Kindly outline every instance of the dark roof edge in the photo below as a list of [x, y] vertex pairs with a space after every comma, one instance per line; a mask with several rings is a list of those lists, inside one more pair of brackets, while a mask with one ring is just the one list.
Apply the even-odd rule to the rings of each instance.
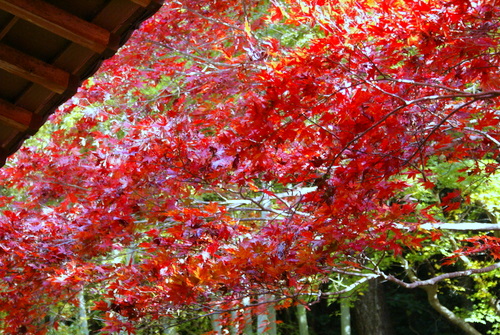
[[[51, 114], [53, 114], [58, 107], [75, 95], [78, 89], [85, 80], [95, 74], [105, 60], [110, 58], [116, 54], [116, 51], [108, 49], [96, 61], [88, 66], [88, 71], [64, 92], [63, 94], [55, 96], [53, 100], [46, 105], [52, 105], [47, 113], [41, 117], [38, 117], [36, 124], [31, 126], [29, 130], [24, 132], [21, 138], [11, 144], [11, 146], [7, 148], [0, 147], [0, 168], [5, 165], [7, 158], [12, 155], [20, 149], [26, 139], [34, 135], [47, 120]], [[149, 5], [139, 12], [136, 13], [135, 17], [131, 17], [127, 22], [129, 26], [118, 38], [118, 47], [123, 46], [129, 39], [134, 31], [138, 29], [143, 22], [153, 16], [160, 8], [165, 0], [152, 0]]]

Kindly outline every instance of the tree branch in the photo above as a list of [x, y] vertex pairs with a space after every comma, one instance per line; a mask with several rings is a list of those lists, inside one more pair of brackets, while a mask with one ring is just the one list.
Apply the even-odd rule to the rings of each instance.
[[429, 285], [431, 286], [421, 287], [426, 291], [428, 298], [429, 304], [438, 312], [448, 320], [448, 321], [464, 331], [467, 335], [482, 335], [478, 331], [467, 322], [458, 316], [446, 307], [440, 303], [437, 293], [438, 289], [437, 285]]
[[458, 223], [428, 223], [419, 225], [419, 229], [431, 230], [440, 229], [444, 230], [459, 231], [500, 231], [500, 224], [492, 223], [463, 222]]
[[[490, 272], [500, 268], [500, 261], [487, 267], [476, 269], [472, 269], [447, 273], [425, 280], [420, 280], [414, 276], [412, 283], [408, 283], [401, 280], [391, 275], [381, 275], [387, 280], [393, 282], [399, 285], [410, 289], [418, 287], [422, 287], [435, 285], [442, 280], [460, 277], [469, 276], [475, 274]], [[409, 277], [412, 278], [412, 276]]]

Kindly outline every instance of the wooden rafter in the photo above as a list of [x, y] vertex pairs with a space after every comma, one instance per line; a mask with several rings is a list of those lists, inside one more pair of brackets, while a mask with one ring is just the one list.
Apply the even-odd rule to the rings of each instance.
[[31, 56], [25, 54], [15, 49], [0, 43], [0, 67], [8, 72], [43, 86], [54, 92], [61, 94], [67, 89], [70, 81], [70, 74], [56, 67], [41, 61]]
[[79, 85], [97, 70], [103, 60], [112, 56], [144, 19], [157, 12], [164, 0], [68, 0], [63, 4], [58, 0], [0, 0], [0, 163], [0, 167], [4, 165], [6, 158], [18, 150], [24, 140], [35, 133], [59, 105], [74, 95]]
[[0, 9], [8, 12], [58, 35], [62, 37], [99, 53], [103, 52], [110, 47], [111, 35], [108, 31], [98, 26], [77, 17], [41, 0], [0, 0]]
[[4, 100], [0, 99], [0, 120], [5, 123], [10, 125], [21, 131], [24, 131], [28, 129], [32, 123], [33, 118], [34, 114], [29, 111], [14, 105]]
[[3, 39], [4, 37], [9, 31], [17, 22], [20, 19], [17, 17], [13, 17], [0, 31], [0, 39]]
[[150, 6], [151, 0], [129, 0], [132, 2], [142, 7], [147, 7], [149, 4]]

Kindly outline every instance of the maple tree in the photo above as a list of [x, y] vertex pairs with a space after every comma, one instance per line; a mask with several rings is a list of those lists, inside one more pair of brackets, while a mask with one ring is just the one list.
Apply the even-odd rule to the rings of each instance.
[[[494, 1], [324, 1], [288, 0], [232, 2], [183, 0], [166, 3], [156, 17], [146, 22], [118, 54], [50, 119], [55, 131], [19, 151], [2, 171], [0, 266], [2, 326], [9, 333], [43, 333], [58, 320], [45, 317], [58, 302], [77, 303], [81, 290], [97, 295], [93, 309], [100, 312], [109, 332], [134, 331], [143, 324], [174, 315], [179, 310], [211, 313], [241, 309], [243, 298], [272, 293], [272, 303], [287, 306], [309, 296], [320, 298], [344, 293], [373, 278], [381, 278], [409, 288], [422, 286], [435, 298], [438, 282], [458, 277], [491, 272], [500, 268], [500, 239], [491, 233], [497, 226], [463, 223], [452, 213], [468, 203], [477, 180], [494, 180], [499, 158], [499, 8]], [[461, 245], [447, 246], [458, 251], [444, 261], [451, 269], [422, 280], [408, 265], [405, 274], [389, 273], [387, 262], [406, 265], [444, 238], [438, 227], [473, 231]], [[319, 291], [318, 283], [334, 274], [343, 275], [345, 285], [327, 293]], [[453, 189], [445, 190], [438, 167], [457, 165]], [[472, 334], [469, 323], [457, 325]], [[256, 299], [249, 307], [263, 308]]]

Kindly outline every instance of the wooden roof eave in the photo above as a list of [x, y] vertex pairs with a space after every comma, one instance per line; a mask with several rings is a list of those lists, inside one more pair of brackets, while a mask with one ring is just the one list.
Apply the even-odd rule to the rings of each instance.
[[[7, 157], [17, 151], [26, 138], [34, 134], [56, 108], [76, 93], [78, 87], [99, 68], [103, 60], [112, 56], [138, 26], [144, 20], [152, 15], [160, 8], [162, 0], [95, 0], [91, 3], [100, 3], [101, 8], [91, 21], [56, 6], [56, 4], [69, 5], [58, 0], [0, 0], [0, 167], [3, 166]], [[53, 36], [53, 45], [65, 41], [65, 47], [55, 51], [59, 54], [56, 58], [44, 59], [34, 51], [30, 54], [12, 45], [12, 41], [18, 44], [16, 40], [8, 36], [21, 24], [31, 24], [41, 31], [43, 36]], [[11, 17], [2, 27], [2, 11]], [[6, 76], [5, 81], [12, 80], [14, 84], [2, 86], [2, 75]], [[23, 34], [19, 38], [24, 38], [30, 47], [30, 39]], [[79, 2], [79, 7], [91, 2]], [[2, 89], [9, 91], [2, 95]], [[83, 8], [90, 11], [95, 9]]]

